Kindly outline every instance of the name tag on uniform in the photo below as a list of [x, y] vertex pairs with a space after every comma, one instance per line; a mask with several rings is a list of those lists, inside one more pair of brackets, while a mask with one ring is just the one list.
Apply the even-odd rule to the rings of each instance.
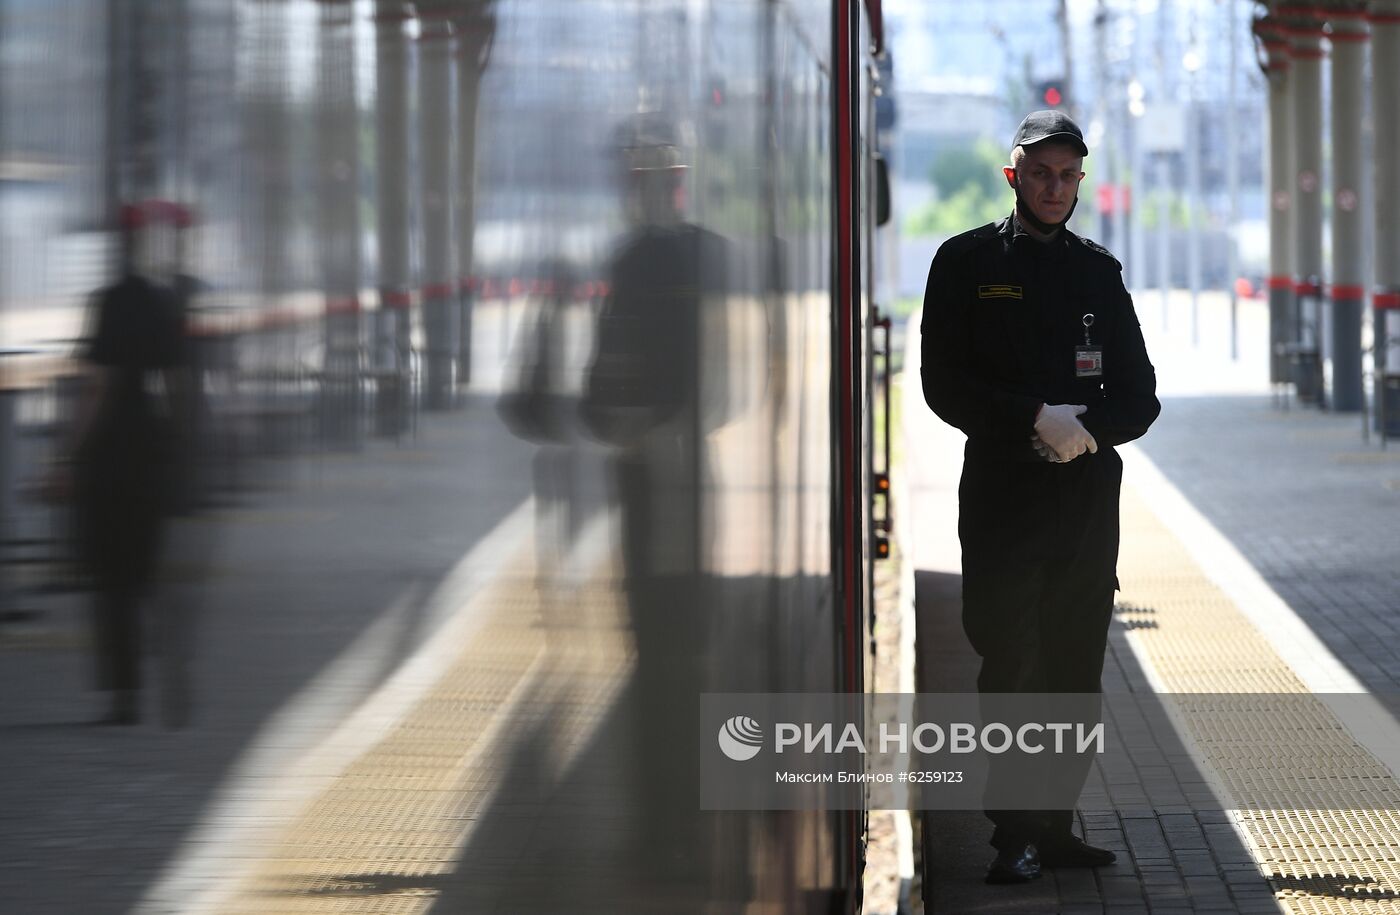
[[1023, 299], [1022, 287], [1015, 285], [993, 284], [995, 285], [978, 285], [978, 299]]
[[1075, 365], [1077, 377], [1092, 377], [1103, 376], [1103, 351], [1101, 347], [1089, 345], [1081, 345], [1075, 347]]

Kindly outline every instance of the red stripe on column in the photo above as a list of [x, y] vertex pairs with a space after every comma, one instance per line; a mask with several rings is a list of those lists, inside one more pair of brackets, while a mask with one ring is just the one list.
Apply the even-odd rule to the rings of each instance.
[[1400, 24], [1400, 14], [1386, 13], [1372, 13], [1367, 15], [1367, 20], [1372, 23], [1379, 24]]
[[1380, 310], [1395, 309], [1400, 308], [1400, 292], [1376, 292], [1373, 296], [1373, 304], [1376, 309]]
[[381, 289], [379, 293], [382, 307], [392, 309], [402, 309], [412, 307], [412, 293], [406, 290], [389, 290]]
[[360, 311], [360, 304], [357, 296], [346, 296], [332, 297], [328, 296], [325, 300], [324, 308], [327, 315], [336, 315], [355, 314]]
[[1364, 43], [1370, 40], [1370, 33], [1354, 32], [1341, 32], [1339, 33], [1334, 33], [1328, 36], [1333, 43], [1344, 42]]
[[1332, 285], [1330, 292], [1331, 297], [1334, 301], [1355, 300], [1359, 300], [1364, 298], [1365, 290], [1362, 285], [1356, 285], [1346, 284], [1344, 285]]
[[1325, 59], [1327, 55], [1325, 51], [1313, 49], [1295, 49], [1292, 53], [1293, 57], [1297, 59], [1308, 60], [1320, 60]]
[[450, 297], [453, 294], [454, 288], [453, 284], [449, 282], [424, 285], [421, 290], [422, 297], [426, 300], [433, 300]]
[[1299, 295], [1306, 295], [1315, 294], [1321, 291], [1320, 285], [1307, 282], [1300, 282], [1294, 285], [1294, 291]]
[[1292, 278], [1288, 276], [1271, 276], [1267, 278], [1266, 284], [1268, 289], [1284, 289], [1291, 290], [1295, 287]]

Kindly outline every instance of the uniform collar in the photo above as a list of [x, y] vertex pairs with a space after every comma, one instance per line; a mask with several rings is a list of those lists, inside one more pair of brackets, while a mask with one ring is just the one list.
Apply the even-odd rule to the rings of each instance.
[[[1043, 241], [1031, 235], [1025, 228], [1015, 210], [1002, 221], [999, 231], [1009, 244], [1015, 244], [1019, 247], [1034, 246], [1042, 250], [1050, 250], [1067, 247], [1072, 234], [1065, 226], [1061, 226], [1055, 237], [1048, 241]], [[1018, 244], [1017, 239], [1023, 239]]]

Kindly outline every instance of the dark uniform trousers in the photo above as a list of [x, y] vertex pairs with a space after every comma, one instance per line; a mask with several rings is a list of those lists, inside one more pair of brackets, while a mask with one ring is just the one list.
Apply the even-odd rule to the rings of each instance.
[[[1118, 532], [1118, 499], [1122, 462], [1111, 448], [1064, 465], [1038, 464], [966, 465], [960, 487], [960, 537], [963, 547], [963, 626], [974, 649], [982, 658], [977, 687], [982, 694], [1098, 694], [1113, 603]], [[1044, 786], [1048, 797], [1076, 797], [1092, 762], [1091, 755], [1040, 758], [1028, 773], [1024, 763], [994, 758], [988, 790], [989, 804], [1028, 776]], [[992, 841], [997, 847], [1071, 832], [1072, 811], [1061, 808], [1052, 810], [988, 810], [997, 828]], [[1055, 720], [1082, 720], [1092, 725], [1099, 708], [1079, 706], [1075, 717], [1066, 714], [1064, 701], [1056, 706]], [[990, 516], [1021, 527], [1028, 537], [985, 523]], [[988, 720], [1003, 720], [1002, 710], [983, 709]]]
[[[982, 658], [977, 687], [986, 697], [1010, 693], [1092, 694], [1095, 714], [1116, 582], [1122, 461], [1112, 447], [1140, 436], [1159, 413], [1154, 374], [1117, 262], [1101, 248], [1064, 230], [1048, 245], [1020, 233], [1013, 218], [950, 239], [939, 251], [931, 268], [921, 331], [925, 398], [939, 416], [969, 435], [959, 492], [959, 532], [963, 555], [963, 624], [972, 646]], [[1067, 463], [1047, 463], [1030, 446], [1040, 404], [1086, 404], [1081, 420], [1099, 448]], [[988, 810], [997, 827], [993, 845], [1061, 838], [1070, 833], [1071, 810]], [[1057, 796], [1077, 797], [1092, 760], [1088, 755], [1043, 764], [1060, 768], [1036, 773], [1062, 786]], [[1102, 373], [1082, 373], [1076, 370], [1076, 346], [1091, 345], [1102, 350]], [[988, 803], [994, 806], [999, 781], [1026, 777], [1003, 766], [990, 772]], [[1090, 343], [1085, 343], [1084, 315], [1091, 314]]]

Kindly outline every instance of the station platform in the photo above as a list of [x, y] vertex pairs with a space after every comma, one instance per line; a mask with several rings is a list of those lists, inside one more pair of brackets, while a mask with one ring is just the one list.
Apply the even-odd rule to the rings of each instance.
[[[1082, 796], [1078, 825], [1087, 840], [1117, 852], [1117, 864], [1095, 870], [1047, 869], [1043, 879], [1027, 886], [985, 886], [991, 826], [980, 813], [924, 813], [926, 911], [968, 913], [1372, 913], [1400, 911], [1400, 784], [1396, 782], [1396, 645], [1400, 643], [1400, 449], [1363, 441], [1360, 416], [1328, 414], [1275, 400], [1267, 386], [1265, 305], [1241, 302], [1239, 359], [1229, 358], [1228, 306], [1222, 297], [1201, 297], [1194, 343], [1187, 294], [1173, 293], [1164, 319], [1158, 292], [1136, 297], [1149, 351], [1158, 370], [1163, 415], [1141, 441], [1120, 449], [1125, 465], [1118, 595], [1103, 683], [1108, 698], [1166, 705], [1177, 733], [1168, 742], [1139, 734], [1131, 768], [1108, 772]], [[962, 632], [956, 518], [963, 437], [927, 410], [917, 383], [917, 334], [912, 334], [902, 394], [906, 493], [900, 535], [911, 569], [921, 690], [973, 691], [978, 663]], [[1342, 785], [1324, 804], [1280, 804], [1282, 782]], [[1113, 722], [1129, 733], [1142, 724], [1130, 718]], [[1268, 758], [1283, 742], [1287, 758]]]

